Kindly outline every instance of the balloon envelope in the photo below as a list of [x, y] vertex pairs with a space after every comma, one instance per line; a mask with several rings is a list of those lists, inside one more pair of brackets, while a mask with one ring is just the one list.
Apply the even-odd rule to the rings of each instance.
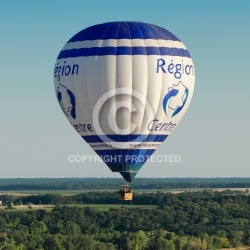
[[89, 27], [79, 32], [68, 41], [59, 54], [54, 68], [54, 84], [58, 101], [65, 115], [74, 128], [105, 162], [113, 172], [119, 172], [129, 182], [153, 153], [175, 128], [188, 108], [193, 94], [194, 84], [194, 66], [189, 53], [183, 43], [174, 35], [168, 31], [155, 25], [137, 22], [110, 22]]

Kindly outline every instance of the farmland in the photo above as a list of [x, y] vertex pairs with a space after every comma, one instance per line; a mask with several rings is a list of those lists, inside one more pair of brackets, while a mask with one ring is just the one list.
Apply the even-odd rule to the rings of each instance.
[[[1, 189], [0, 199], [5, 206], [0, 206], [0, 240], [2, 249], [49, 249], [89, 249], [129, 250], [136, 249], [190, 250], [221, 249], [247, 249], [250, 243], [250, 207], [249, 184], [248, 180], [232, 180], [224, 181], [212, 180], [202, 186], [200, 181], [195, 180], [193, 188], [188, 184], [191, 180], [182, 180], [176, 179], [177, 183], [167, 180], [144, 181], [134, 189], [134, 198], [132, 202], [120, 201], [117, 196], [117, 184], [102, 186], [103, 180], [86, 180], [83, 189], [67, 189], [77, 184], [80, 188], [78, 181], [68, 181], [51, 180], [36, 182], [29, 180], [24, 184], [23, 180], [16, 183], [10, 180], [0, 183]], [[14, 185], [19, 185], [18, 189], [13, 189]], [[61, 185], [61, 189], [55, 189]], [[176, 188], [168, 188], [172, 185]]]

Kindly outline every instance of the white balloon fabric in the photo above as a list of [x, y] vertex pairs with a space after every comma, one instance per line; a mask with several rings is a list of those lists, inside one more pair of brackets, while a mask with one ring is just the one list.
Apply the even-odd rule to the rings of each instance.
[[81, 136], [95, 151], [109, 167], [114, 172], [119, 172], [129, 183], [150, 156], [170, 134], [178, 124], [189, 106], [193, 94], [195, 74], [193, 63], [189, 53], [183, 43], [174, 35], [168, 31], [155, 25], [138, 22], [110, 22], [92, 26], [79, 32], [68, 41], [57, 58], [54, 71], [54, 81], [56, 93], [59, 103], [65, 115], [74, 128]]

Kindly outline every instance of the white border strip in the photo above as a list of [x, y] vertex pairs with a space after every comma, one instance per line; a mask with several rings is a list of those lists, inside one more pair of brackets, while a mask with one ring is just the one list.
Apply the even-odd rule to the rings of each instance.
[[160, 146], [162, 142], [105, 142], [98, 142], [96, 143], [89, 143], [90, 146], [95, 150], [102, 150], [119, 149], [133, 149], [131, 150], [140, 149], [156, 149]]
[[167, 40], [163, 40], [145, 39], [146, 40], [140, 39], [118, 39], [120, 40], [112, 39], [109, 39], [105, 40], [90, 40], [74, 42], [67, 43], [64, 47], [63, 50], [67, 50], [83, 48], [102, 47], [110, 47], [125, 46], [132, 47], [136, 46], [149, 47], [164, 47], [173, 48], [186, 49], [186, 48], [182, 42], [178, 41]]

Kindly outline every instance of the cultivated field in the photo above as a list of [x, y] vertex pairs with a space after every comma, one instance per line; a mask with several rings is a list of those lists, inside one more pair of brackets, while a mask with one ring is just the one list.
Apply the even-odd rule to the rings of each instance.
[[[21, 196], [36, 195], [53, 194], [57, 194], [65, 196], [74, 195], [83, 193], [94, 192], [117, 192], [118, 190], [111, 189], [103, 190], [98, 190], [94, 189], [92, 190], [26, 190], [10, 190], [6, 191], [4, 190], [0, 190], [0, 195], [6, 195]], [[201, 188], [181, 189], [134, 189], [133, 192], [142, 194], [143, 193], [160, 193], [158, 192], [167, 193], [172, 193], [193, 192], [198, 192], [207, 190], [208, 191], [213, 191], [222, 192], [228, 190], [244, 192], [247, 192], [247, 190], [250, 190], [250, 186], [249, 188]]]
[[[112, 208], [118, 208], [122, 207], [127, 208], [132, 208], [153, 209], [157, 208], [157, 206], [153, 205], [134, 205], [130, 203], [128, 204], [123, 205], [119, 204], [65, 204], [65, 206], [76, 207], [82, 207], [80, 208], [89, 207], [94, 208], [103, 211], [107, 211]], [[52, 205], [21, 205], [19, 206], [13, 206], [13, 209], [6, 209], [6, 206], [0, 206], [0, 210], [13, 211], [26, 211], [34, 209], [36, 210], [41, 209], [48, 210], [46, 211], [50, 211], [56, 206]], [[64, 204], [61, 204], [61, 206], [64, 206]]]

